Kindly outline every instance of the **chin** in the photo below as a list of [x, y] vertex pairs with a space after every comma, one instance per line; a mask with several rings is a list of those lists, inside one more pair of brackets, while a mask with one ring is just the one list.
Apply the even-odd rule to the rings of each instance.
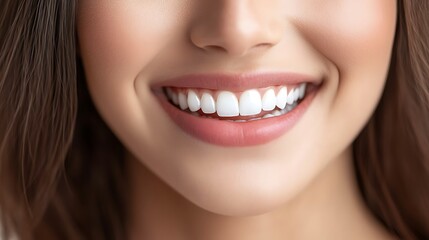
[[[235, 217], [247, 217], [269, 213], [287, 204], [297, 196], [308, 184], [320, 166], [315, 165], [305, 171], [299, 171], [293, 168], [293, 161], [288, 163], [277, 159], [252, 159], [254, 160], [260, 160], [250, 164], [250, 160], [236, 159], [218, 159], [216, 163], [195, 165], [194, 163], [190, 162], [183, 164], [181, 169], [176, 169], [180, 176], [164, 172], [159, 175], [166, 183], [186, 200], [195, 206], [213, 214]], [[296, 162], [306, 162], [298, 158]], [[205, 159], [206, 163], [211, 161], [211, 159]], [[204, 169], [209, 167], [211, 171]]]
[[247, 217], [264, 214], [272, 211], [280, 207], [284, 202], [288, 200], [288, 197], [284, 189], [273, 189], [272, 185], [269, 190], [265, 189], [264, 186], [256, 186], [246, 183], [247, 187], [240, 187], [244, 184], [235, 183], [237, 184], [231, 184], [219, 185], [219, 187], [193, 186], [197, 189], [184, 189], [180, 194], [193, 204], [198, 207], [208, 212], [219, 215], [234, 217]]

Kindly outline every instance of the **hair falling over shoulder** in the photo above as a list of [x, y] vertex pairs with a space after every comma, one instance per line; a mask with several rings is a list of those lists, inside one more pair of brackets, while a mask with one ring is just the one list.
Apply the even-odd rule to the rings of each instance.
[[[0, 5], [0, 219], [5, 237], [15, 235], [24, 240], [37, 239], [125, 239], [126, 213], [124, 205], [127, 182], [123, 160], [124, 149], [96, 112], [86, 89], [84, 75], [79, 58], [76, 54], [76, 39], [75, 22], [77, 1], [35, 0], [1, 0]], [[429, 239], [429, 43], [429, 0], [403, 0], [398, 2], [398, 18], [395, 42], [388, 79], [380, 104], [369, 122], [354, 143], [354, 152], [356, 173], [364, 199], [371, 210], [388, 229], [402, 239]]]

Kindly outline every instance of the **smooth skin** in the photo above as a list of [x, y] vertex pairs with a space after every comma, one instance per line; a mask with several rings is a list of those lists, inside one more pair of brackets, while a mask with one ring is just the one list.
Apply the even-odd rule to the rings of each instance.
[[[79, 2], [77, 22], [79, 49], [84, 66], [90, 93], [98, 111], [129, 152], [127, 162], [130, 170], [129, 229], [130, 239], [211, 240], [350, 239], [388, 239], [392, 238], [364, 204], [354, 174], [351, 145], [370, 117], [378, 103], [384, 88], [393, 45], [396, 23], [396, 1], [391, 0], [164, 0], [93, 0]], [[323, 81], [313, 101], [299, 122], [288, 132], [276, 140], [260, 146], [227, 148], [205, 143], [185, 133], [168, 117], [151, 91], [150, 86], [165, 79], [192, 73], [245, 73], [258, 71], [289, 71], [308, 74]]]

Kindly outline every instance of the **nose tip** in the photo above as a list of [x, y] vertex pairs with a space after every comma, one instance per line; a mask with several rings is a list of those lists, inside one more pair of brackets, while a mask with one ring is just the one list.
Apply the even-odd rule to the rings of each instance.
[[280, 41], [282, 33], [280, 25], [276, 22], [274, 17], [261, 11], [258, 11], [257, 6], [251, 5], [246, 0], [223, 0], [219, 5], [208, 14], [196, 19], [194, 24], [190, 32], [190, 38], [193, 45], [209, 53], [220, 53], [227, 54], [231, 56], [242, 56], [252, 51], [268, 49], [275, 45]]

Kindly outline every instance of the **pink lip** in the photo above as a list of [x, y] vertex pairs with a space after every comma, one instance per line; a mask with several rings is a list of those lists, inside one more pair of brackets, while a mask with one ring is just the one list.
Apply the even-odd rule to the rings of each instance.
[[286, 114], [276, 117], [269, 118], [245, 122], [231, 122], [223, 120], [205, 118], [192, 115], [179, 109], [169, 102], [165, 95], [160, 91], [155, 91], [155, 95], [159, 100], [163, 108], [174, 122], [185, 132], [194, 137], [205, 142], [221, 146], [234, 147], [241, 147], [265, 144], [278, 138], [283, 135], [296, 124], [305, 112], [317, 93], [318, 86], [322, 81], [305, 75], [287, 73], [285, 74], [271, 74], [227, 75], [223, 74], [209, 75], [192, 75], [164, 81], [160, 84], [152, 86], [157, 89], [165, 86], [191, 88], [222, 89], [222, 90], [241, 91], [251, 88], [259, 88], [278, 85], [293, 85], [305, 82], [310, 83], [307, 87], [307, 92], [305, 97], [296, 108]]
[[262, 88], [271, 86], [286, 85], [295, 85], [306, 82], [311, 84], [318, 85], [321, 83], [321, 79], [308, 75], [289, 72], [282, 72], [278, 73], [274, 72], [268, 73], [260, 72], [258, 73], [226, 74], [194, 74], [186, 75], [162, 81], [153, 85], [153, 88], [157, 88], [169, 86], [170, 87], [195, 88], [200, 88], [216, 90], [226, 90], [238, 92], [254, 88]]

